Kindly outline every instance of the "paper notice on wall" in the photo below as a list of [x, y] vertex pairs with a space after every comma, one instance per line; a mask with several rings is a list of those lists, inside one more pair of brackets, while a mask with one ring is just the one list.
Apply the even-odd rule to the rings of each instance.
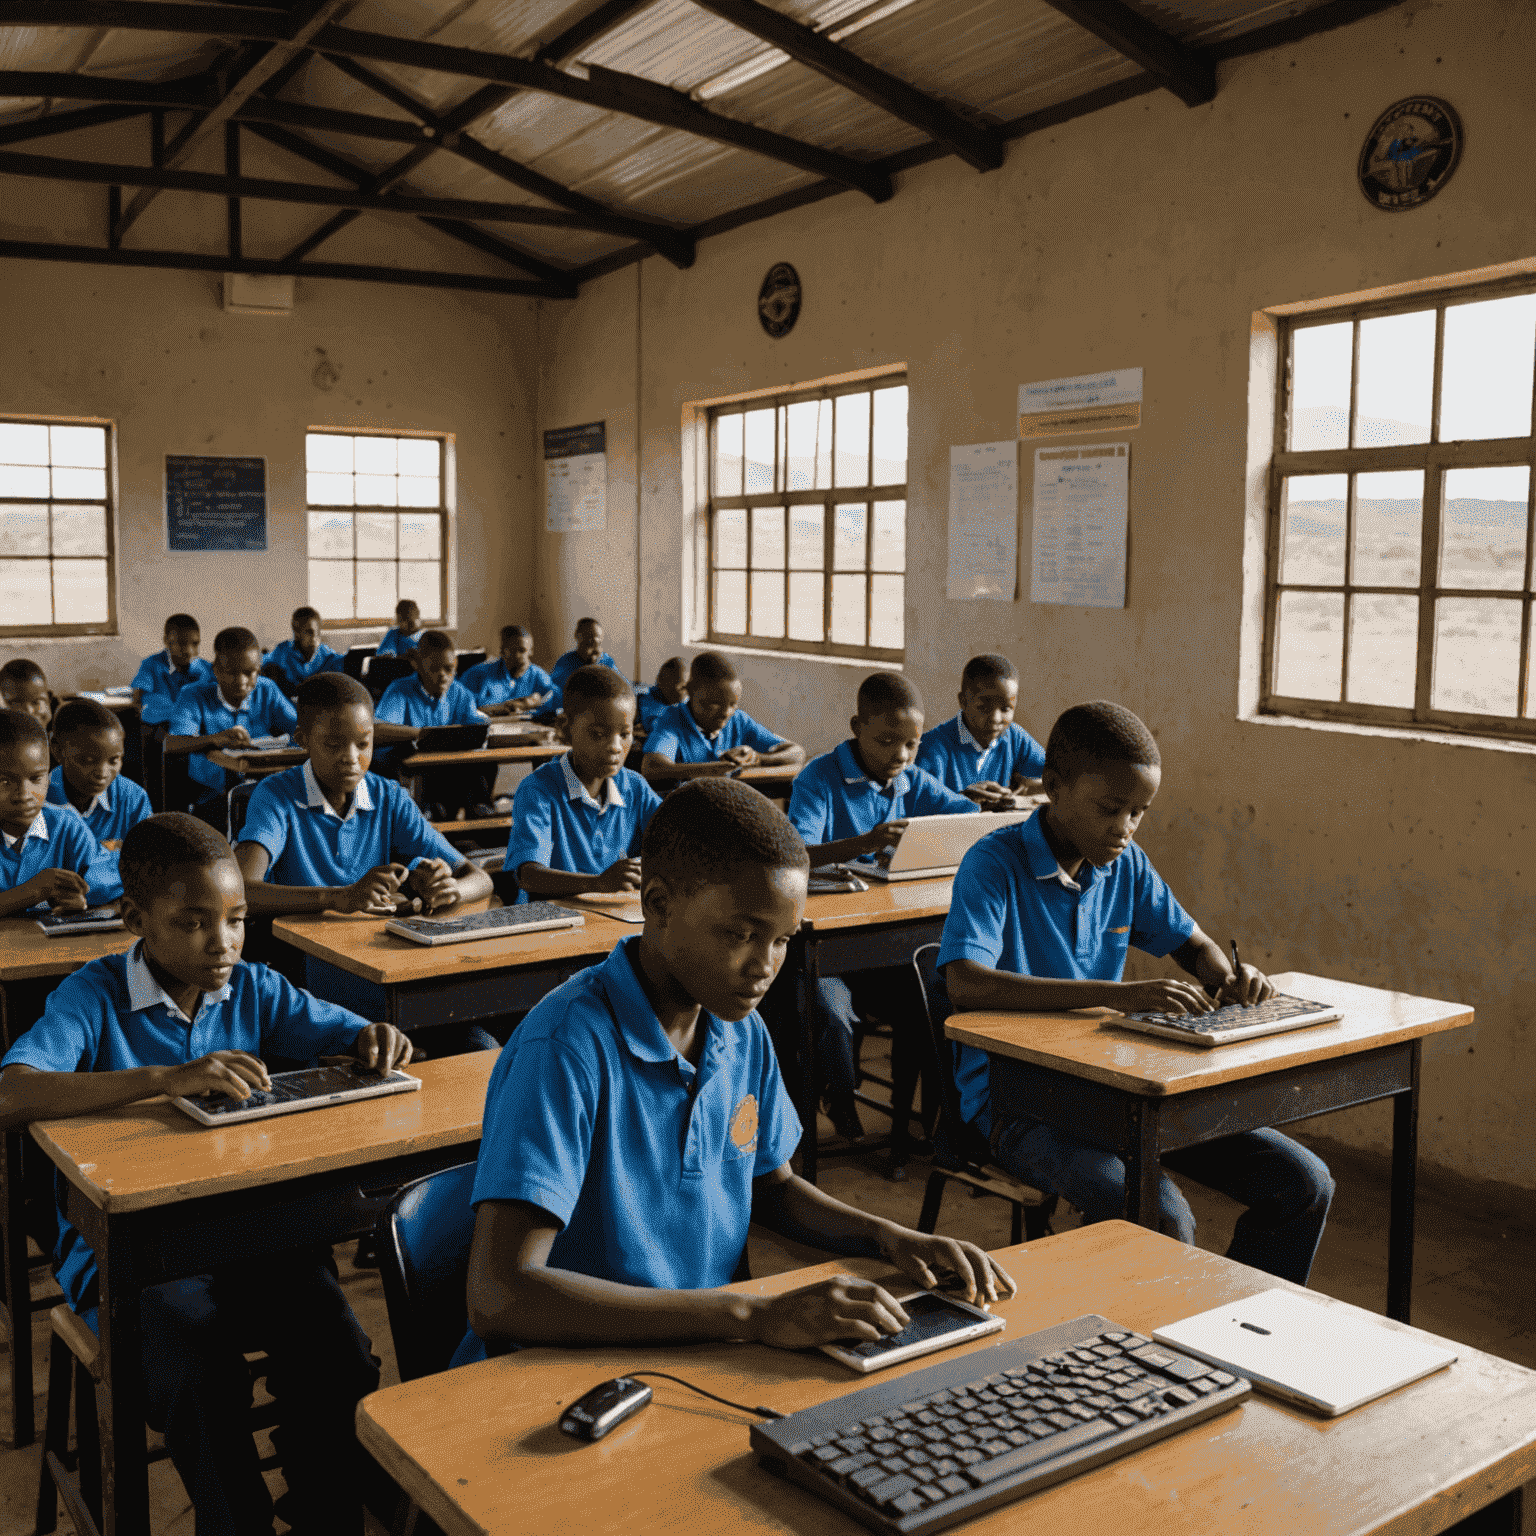
[[1143, 368], [1131, 368], [1023, 384], [1018, 388], [1019, 438], [1032, 438], [1139, 428], [1143, 390]]
[[1031, 602], [1099, 607], [1125, 607], [1129, 446], [1128, 442], [1081, 448], [1035, 450]]
[[947, 596], [952, 599], [993, 599], [1012, 602], [1017, 587], [1017, 442], [1012, 441], [951, 447], [949, 499]]
[[543, 434], [546, 477], [546, 530], [561, 532], [601, 530], [606, 526], [606, 489], [607, 475], [604, 421], [548, 431]]

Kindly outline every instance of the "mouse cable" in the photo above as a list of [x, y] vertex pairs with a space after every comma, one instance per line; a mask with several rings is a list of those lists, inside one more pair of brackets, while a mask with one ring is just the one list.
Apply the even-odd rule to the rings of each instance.
[[724, 1398], [692, 1384], [677, 1376], [657, 1371], [630, 1371], [623, 1373], [632, 1378], [641, 1378], [650, 1377], [668, 1380], [704, 1397], [743, 1412], [750, 1413], [769, 1420], [782, 1418], [786, 1416], [766, 1406], [749, 1407]]

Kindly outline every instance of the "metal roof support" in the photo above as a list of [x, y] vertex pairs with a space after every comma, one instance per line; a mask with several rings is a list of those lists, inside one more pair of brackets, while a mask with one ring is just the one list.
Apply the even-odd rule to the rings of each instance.
[[1215, 66], [1206, 53], [1187, 47], [1152, 24], [1120, 0], [1044, 0], [1052, 7], [1152, 74], [1165, 87], [1191, 107], [1211, 101], [1216, 93]]
[[145, 109], [137, 106], [123, 105], [102, 105], [71, 112], [54, 114], [0, 127], [0, 146], [32, 140], [123, 120], [141, 115]]

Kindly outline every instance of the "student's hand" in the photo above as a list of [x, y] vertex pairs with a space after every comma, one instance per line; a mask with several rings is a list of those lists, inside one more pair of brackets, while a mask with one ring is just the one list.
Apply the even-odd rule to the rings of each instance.
[[1008, 789], [995, 781], [979, 781], [964, 788], [963, 794], [977, 803], [985, 810], [1003, 810], [1013, 808], [1014, 796]]
[[1217, 993], [1216, 1002], [1218, 1006], [1232, 1004], [1253, 1005], [1273, 995], [1276, 989], [1269, 979], [1254, 966], [1243, 964], [1240, 973], [1233, 974]]
[[1196, 982], [1170, 978], [1161, 978], [1156, 980], [1118, 984], [1117, 1005], [1121, 1013], [1160, 1012], [1179, 1014], [1201, 1014], [1211, 1011], [1214, 1005], [1201, 987]]
[[978, 1305], [1016, 1294], [1017, 1286], [1010, 1276], [974, 1243], [895, 1226], [883, 1234], [880, 1243], [881, 1254], [904, 1273], [930, 1289], [939, 1288], [938, 1274], [948, 1271], [956, 1278], [967, 1302]]
[[337, 911], [362, 913], [374, 916], [391, 916], [395, 914], [400, 886], [410, 872], [406, 866], [392, 863], [371, 868], [358, 880], [344, 890], [336, 906]]
[[420, 896], [424, 910], [429, 913], [442, 907], [454, 905], [458, 899], [458, 887], [451, 870], [443, 859], [429, 859], [416, 866], [409, 876], [408, 885]]
[[244, 1100], [253, 1089], [268, 1090], [271, 1086], [266, 1067], [259, 1058], [241, 1051], [215, 1051], [184, 1065], [160, 1069], [156, 1082], [157, 1091], [173, 1097], [218, 1092], [236, 1100]]
[[250, 736], [246, 729], [237, 725], [218, 733], [214, 738], [217, 747], [224, 749], [236, 748], [249, 745], [251, 740]]
[[729, 763], [738, 768], [754, 766], [759, 760], [759, 755], [755, 749], [746, 744], [742, 744], [731, 748], [721, 754], [719, 760]]
[[908, 820], [904, 818], [885, 823], [860, 836], [857, 841], [862, 852], [873, 855], [879, 855], [888, 847], [894, 848], [898, 844], [908, 825]]
[[839, 1275], [765, 1301], [752, 1319], [753, 1340], [783, 1349], [799, 1349], [840, 1340], [876, 1340], [901, 1331], [911, 1320], [895, 1298], [877, 1284], [847, 1275]]
[[517, 713], [517, 701], [505, 701], [500, 703], [482, 704], [477, 705], [483, 714], [493, 717], [501, 717]]
[[367, 1067], [387, 1072], [396, 1066], [411, 1061], [413, 1052], [412, 1045], [404, 1033], [388, 1023], [371, 1023], [358, 1033], [353, 1048], [357, 1060]]
[[87, 884], [84, 878], [74, 871], [57, 867], [42, 870], [21, 887], [21, 892], [29, 897], [26, 907], [45, 900], [54, 910], [83, 910], [87, 904]]
[[636, 857], [617, 860], [599, 875], [593, 889], [600, 892], [610, 893], [639, 890], [641, 882], [641, 860]]

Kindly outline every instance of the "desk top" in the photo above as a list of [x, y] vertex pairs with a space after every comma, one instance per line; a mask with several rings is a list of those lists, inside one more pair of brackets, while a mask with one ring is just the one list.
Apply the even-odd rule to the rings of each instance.
[[401, 773], [418, 773], [428, 768], [452, 766], [527, 762], [540, 763], [562, 756], [569, 748], [558, 741], [511, 746], [491, 745], [470, 751], [452, 752], [416, 752], [401, 761]]
[[307, 750], [300, 747], [290, 747], [279, 750], [242, 752], [238, 749], [215, 749], [205, 754], [214, 764], [246, 776], [263, 776], [277, 773], [299, 765], [307, 760]]
[[84, 933], [48, 938], [31, 917], [13, 917], [0, 921], [0, 982], [68, 975], [96, 958], [125, 952], [135, 943], [135, 937], [123, 929], [91, 934]]
[[814, 895], [807, 899], [804, 927], [815, 933], [908, 920], [942, 917], [949, 911], [953, 882], [952, 877], [886, 883], [870, 882], [868, 891]]
[[1474, 1012], [1468, 1006], [1298, 973], [1284, 973], [1270, 978], [1280, 991], [1340, 1008], [1345, 1016], [1339, 1021], [1211, 1048], [1115, 1028], [1113, 1010], [1097, 1009], [1060, 1013], [968, 1013], [952, 1016], [945, 1029], [949, 1038], [999, 1054], [1053, 1068], [1145, 1096], [1170, 1095], [1367, 1050], [1470, 1025]]
[[[748, 1417], [656, 1380], [654, 1402], [599, 1443], [583, 1445], [555, 1428], [562, 1407], [599, 1382], [629, 1370], [664, 1369], [736, 1401], [795, 1411], [867, 1384], [818, 1352], [791, 1352], [740, 1344], [530, 1350], [380, 1391], [358, 1405], [360, 1440], [449, 1536], [503, 1533], [749, 1531], [851, 1536], [863, 1529], [835, 1508], [761, 1468], [749, 1451]], [[1536, 1372], [1459, 1345], [1460, 1359], [1450, 1368], [1333, 1421], [1318, 1419], [1258, 1394], [1222, 1416], [1044, 1491], [965, 1526], [983, 1535], [1026, 1530], [1158, 1536], [1179, 1532], [1423, 1536], [1536, 1476]], [[1000, 1253], [1021, 1293], [996, 1309], [1009, 1320], [1004, 1341], [1093, 1311], [1147, 1333], [1159, 1325], [1286, 1282], [1129, 1224], [1112, 1220]], [[841, 1269], [885, 1280], [891, 1272], [875, 1260], [847, 1260], [730, 1288], [772, 1295]], [[932, 1365], [953, 1351], [880, 1372], [875, 1383]], [[998, 1341], [989, 1338], [962, 1348], [979, 1355]], [[1383, 1327], [1419, 1332], [1377, 1317]]]
[[108, 693], [104, 690], [65, 691], [62, 695], [63, 700], [88, 699], [118, 713], [126, 712], [137, 708], [132, 692], [125, 694]]
[[488, 1080], [499, 1053], [483, 1051], [419, 1063], [405, 1069], [422, 1079], [422, 1090], [216, 1128], [203, 1127], [161, 1096], [100, 1115], [34, 1123], [31, 1135], [64, 1174], [93, 1204], [113, 1215], [294, 1179], [312, 1174], [478, 1140]]

